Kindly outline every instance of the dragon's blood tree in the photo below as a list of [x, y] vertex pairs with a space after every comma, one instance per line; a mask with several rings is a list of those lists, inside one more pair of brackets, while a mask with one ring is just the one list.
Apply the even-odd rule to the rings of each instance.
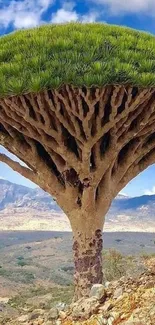
[[146, 168], [155, 162], [155, 37], [129, 29], [101, 24], [71, 24], [62, 25], [50, 25], [30, 30], [16, 32], [0, 38], [0, 144], [6, 148], [24, 162], [22, 165], [1, 153], [0, 160], [35, 183], [56, 198], [57, 202], [69, 218], [73, 232], [74, 240], [73, 246], [75, 266], [75, 299], [88, 295], [92, 284], [102, 282], [102, 232], [105, 216], [113, 199], [128, 182]]

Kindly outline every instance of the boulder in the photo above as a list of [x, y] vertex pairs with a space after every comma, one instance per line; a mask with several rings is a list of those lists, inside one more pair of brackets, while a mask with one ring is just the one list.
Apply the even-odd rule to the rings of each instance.
[[118, 287], [120, 288], [117, 288], [114, 292], [113, 298], [116, 299], [118, 299], [121, 295], [122, 297], [123, 291], [122, 287]]
[[106, 296], [106, 292], [105, 287], [101, 284], [96, 284], [92, 286], [90, 293], [90, 297], [95, 297], [99, 300], [105, 300]]
[[22, 316], [18, 317], [17, 321], [21, 323], [24, 323], [28, 321], [29, 319], [29, 315], [20, 315]]
[[44, 315], [44, 313], [45, 311], [41, 309], [35, 309], [29, 316], [29, 320], [34, 320], [38, 318], [43, 315]]
[[106, 312], [112, 309], [114, 305], [109, 301], [107, 301], [102, 305], [101, 306], [99, 309], [101, 312]]
[[100, 304], [98, 298], [93, 296], [89, 298], [82, 298], [76, 302], [71, 305], [71, 313], [74, 320], [79, 319], [88, 319], [91, 315], [96, 313], [99, 308]]
[[67, 315], [66, 314], [64, 311], [59, 311], [59, 318], [63, 320], [64, 319], [65, 319]]

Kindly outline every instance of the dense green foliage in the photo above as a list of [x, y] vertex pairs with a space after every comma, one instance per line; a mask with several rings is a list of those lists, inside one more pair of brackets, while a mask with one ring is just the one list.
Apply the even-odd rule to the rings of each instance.
[[79, 86], [85, 85], [89, 87], [93, 85], [101, 86], [109, 84], [130, 84], [143, 87], [148, 87], [155, 86], [155, 37], [151, 35], [130, 29], [98, 23], [87, 24], [71, 23], [63, 25], [46, 25], [35, 29], [18, 31], [0, 38], [0, 95], [3, 96], [28, 92], [36, 92], [46, 88], [56, 88], [64, 84], [71, 84]]

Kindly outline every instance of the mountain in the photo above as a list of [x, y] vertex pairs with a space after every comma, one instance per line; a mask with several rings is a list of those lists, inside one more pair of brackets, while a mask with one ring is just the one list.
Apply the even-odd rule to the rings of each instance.
[[[38, 188], [33, 189], [21, 185], [15, 184], [3, 179], [0, 179], [0, 230], [70, 230], [70, 226], [68, 220], [62, 211], [51, 197], [49, 194]], [[106, 231], [146, 231], [155, 232], [155, 195], [146, 195], [134, 198], [119, 194], [114, 200], [106, 217], [105, 228]]]
[[21, 185], [15, 184], [3, 179], [0, 179], [0, 210], [2, 210], [6, 208], [32, 208], [37, 209], [42, 211], [49, 210], [60, 211], [60, 208], [56, 205], [54, 201], [49, 194], [46, 193], [42, 190], [38, 188], [34, 189], [29, 188]]

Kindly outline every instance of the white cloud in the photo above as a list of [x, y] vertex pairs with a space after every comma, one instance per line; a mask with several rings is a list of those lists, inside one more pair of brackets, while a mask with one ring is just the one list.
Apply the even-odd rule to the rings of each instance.
[[64, 23], [74, 21], [74, 22], [78, 20], [78, 14], [73, 9], [73, 7], [68, 8], [64, 6], [62, 8], [57, 10], [57, 12], [52, 14], [52, 17], [51, 22], [54, 23]]
[[94, 22], [99, 17], [100, 13], [96, 11], [91, 11], [91, 12], [84, 15], [82, 15], [76, 12], [75, 8], [76, 4], [73, 2], [65, 2], [62, 7], [63, 8], [58, 9], [55, 13], [52, 14], [51, 22], [54, 23], [61, 23], [74, 22], [78, 21], [86, 23], [87, 22]]
[[42, 20], [42, 14], [47, 10], [49, 6], [53, 4], [54, 0], [21, 0], [19, 1], [13, 0], [8, 4], [10, 5], [4, 5], [0, 10], [0, 27], [6, 28], [11, 24], [13, 24], [14, 28], [25, 28], [34, 27], [40, 24]]
[[152, 186], [154, 187], [150, 190], [146, 189], [144, 192], [145, 195], [154, 195], [155, 193], [155, 186]]
[[88, 22], [93, 23], [91, 22], [95, 22], [100, 15], [99, 12], [95, 11], [89, 13], [87, 14], [82, 16], [82, 21], [83, 23]]
[[7, 179], [5, 178], [1, 176], [0, 175], [0, 179], [5, 180]]
[[119, 192], [119, 194], [125, 197], [129, 197], [128, 196], [125, 192], [120, 191], [122, 192]]
[[[7, 28], [11, 23], [15, 29], [22, 28], [28, 28], [37, 26], [43, 23], [42, 16], [55, 1], [56, 0], [12, 0], [3, 5], [0, 10], [0, 28]], [[94, 22], [100, 16], [100, 12], [95, 11], [91, 10], [91, 11], [87, 13], [82, 15], [75, 10], [76, 3], [69, 1], [63, 2], [62, 7], [58, 9], [55, 13], [52, 14], [51, 23], [65, 23], [73, 21], [88, 22]]]
[[95, 4], [99, 4], [105, 6], [109, 9], [110, 13], [115, 15], [123, 13], [144, 13], [151, 14], [149, 15], [155, 14], [154, 9], [155, 11], [155, 0], [129, 0], [131, 1], [125, 0], [86, 0], [88, 1], [95, 2]]
[[19, 28], [25, 28], [34, 27], [38, 25], [39, 25], [40, 21], [40, 19], [39, 15], [38, 15], [34, 13], [29, 13], [29, 15], [25, 14], [25, 12], [23, 12], [23, 14], [22, 12], [18, 18], [18, 15], [14, 21], [14, 27], [18, 29]]

